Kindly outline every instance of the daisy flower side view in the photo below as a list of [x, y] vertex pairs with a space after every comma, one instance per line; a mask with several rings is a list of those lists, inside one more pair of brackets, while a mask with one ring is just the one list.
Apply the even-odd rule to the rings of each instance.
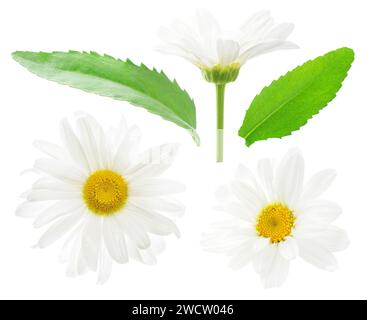
[[170, 195], [184, 191], [184, 186], [178, 182], [159, 177], [172, 165], [178, 147], [174, 144], [167, 144], [150, 149], [143, 153], [138, 152], [140, 136], [137, 126], [128, 127], [123, 118], [118, 126], [105, 131], [93, 117], [84, 114], [76, 118], [76, 131], [66, 118], [61, 123], [62, 146], [43, 141], [36, 141], [35, 146], [47, 156], [35, 161], [34, 170], [41, 176], [24, 195], [25, 200], [16, 210], [17, 216], [34, 218], [34, 227], [38, 228], [50, 225], [36, 244], [40, 248], [45, 248], [62, 238], [66, 238], [61, 254], [61, 260], [67, 264], [67, 275], [73, 277], [84, 273], [89, 270], [98, 272], [98, 283], [104, 283], [110, 276], [113, 261], [124, 265], [131, 258], [146, 264], [154, 264], [158, 253], [164, 248], [163, 236], [171, 234], [180, 235], [173, 219], [184, 212], [184, 206]]
[[197, 66], [202, 72], [204, 79], [216, 85], [217, 113], [217, 161], [222, 163], [223, 159], [224, 101], [225, 85], [237, 79], [240, 69], [247, 61], [257, 56], [277, 50], [299, 48], [296, 44], [286, 40], [294, 28], [293, 24], [287, 23], [276, 24], [268, 11], [260, 11], [248, 18], [238, 30], [230, 32], [224, 32], [215, 18], [205, 10], [199, 10], [196, 15], [195, 20], [190, 23], [179, 20], [174, 21], [169, 28], [164, 27], [160, 28], [158, 35], [164, 44], [157, 46], [157, 50], [163, 53], [180, 56]]
[[341, 213], [341, 209], [336, 203], [320, 198], [333, 181], [336, 174], [334, 170], [328, 169], [316, 173], [304, 184], [304, 160], [299, 150], [291, 150], [276, 168], [272, 164], [268, 158], [258, 162], [258, 176], [253, 175], [248, 169], [240, 165], [233, 181], [228, 190], [228, 199], [215, 208], [230, 214], [233, 218], [225, 222], [216, 224], [211, 231], [203, 235], [202, 244], [205, 249], [211, 252], [221, 253], [230, 256], [230, 266], [235, 269], [240, 269], [252, 262], [255, 270], [259, 275], [265, 287], [277, 287], [283, 284], [288, 275], [290, 262], [298, 256], [307, 262], [315, 266], [328, 271], [334, 271], [337, 267], [337, 261], [333, 253], [347, 248], [349, 241], [345, 232], [332, 224]]

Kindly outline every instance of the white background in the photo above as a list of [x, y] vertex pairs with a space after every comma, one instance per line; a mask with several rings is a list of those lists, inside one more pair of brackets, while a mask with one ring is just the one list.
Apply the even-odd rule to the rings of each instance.
[[[365, 1], [308, 0], [231, 1], [165, 0], [145, 1], [78, 1], [2, 0], [0, 4], [0, 83], [0, 137], [1, 141], [0, 210], [0, 298], [123, 299], [275, 299], [298, 298], [330, 299], [337, 298], [367, 298], [367, 236], [367, 157], [366, 94], [367, 46], [365, 32], [367, 28]], [[15, 217], [14, 211], [19, 201], [19, 194], [29, 187], [33, 177], [21, 176], [21, 171], [32, 166], [34, 159], [40, 154], [32, 148], [32, 140], [40, 138], [58, 142], [58, 121], [78, 110], [89, 112], [106, 125], [113, 124], [122, 112], [131, 124], [137, 123], [143, 131], [143, 146], [150, 146], [166, 142], [180, 142], [182, 147], [177, 161], [168, 175], [183, 181], [189, 189], [182, 199], [187, 203], [187, 213], [178, 223], [182, 233], [181, 239], [169, 238], [167, 250], [160, 256], [156, 266], [151, 267], [132, 262], [128, 265], [115, 265], [110, 281], [105, 286], [97, 286], [95, 273], [74, 279], [66, 278], [63, 265], [58, 262], [58, 245], [42, 250], [31, 248], [40, 234], [38, 230], [33, 229], [31, 221]], [[337, 168], [338, 178], [326, 196], [341, 203], [344, 212], [337, 224], [347, 230], [352, 243], [348, 250], [337, 254], [340, 265], [336, 273], [328, 273], [298, 260], [292, 263], [289, 279], [281, 289], [264, 290], [251, 266], [235, 272], [227, 268], [227, 257], [203, 252], [199, 244], [201, 233], [211, 221], [215, 186], [230, 180], [239, 160], [251, 168], [256, 168], [256, 161], [264, 156], [279, 159], [290, 147], [298, 146], [306, 157], [307, 174], [328, 167]], [[300, 50], [282, 51], [256, 58], [243, 67], [237, 82], [228, 86], [226, 103], [225, 164], [215, 164], [215, 128], [214, 87], [202, 80], [200, 73], [196, 68], [180, 58], [162, 55], [151, 48], [159, 42], [156, 36], [158, 26], [165, 25], [178, 16], [192, 15], [197, 7], [208, 8], [228, 28], [236, 28], [249, 15], [260, 9], [270, 9], [278, 22], [287, 21], [296, 23], [296, 28], [290, 39], [299, 44]], [[163, 69], [195, 98], [197, 109], [198, 130], [202, 140], [202, 147], [196, 147], [187, 133], [174, 125], [131, 105], [58, 85], [32, 75], [12, 60], [10, 54], [16, 50], [48, 51], [68, 49], [97, 51]], [[348, 77], [337, 97], [331, 104], [299, 131], [284, 139], [259, 142], [248, 148], [237, 134], [246, 110], [253, 98], [263, 87], [282, 74], [307, 60], [342, 46], [349, 46], [356, 51], [356, 59]]]

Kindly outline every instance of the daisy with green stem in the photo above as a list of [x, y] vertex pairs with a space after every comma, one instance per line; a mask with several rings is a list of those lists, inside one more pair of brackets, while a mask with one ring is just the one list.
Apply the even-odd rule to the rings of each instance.
[[217, 114], [217, 161], [222, 163], [223, 159], [224, 102], [225, 85], [236, 80], [241, 67], [250, 59], [263, 54], [278, 50], [298, 48], [297, 45], [286, 40], [294, 28], [293, 24], [286, 23], [276, 24], [268, 11], [261, 11], [248, 18], [239, 30], [228, 35], [222, 30], [215, 18], [205, 11], [198, 11], [194, 22], [188, 23], [178, 20], [172, 23], [171, 28], [160, 28], [159, 36], [165, 44], [156, 48], [161, 52], [180, 56], [197, 66], [202, 72], [203, 76], [207, 81], [215, 84], [216, 88]]

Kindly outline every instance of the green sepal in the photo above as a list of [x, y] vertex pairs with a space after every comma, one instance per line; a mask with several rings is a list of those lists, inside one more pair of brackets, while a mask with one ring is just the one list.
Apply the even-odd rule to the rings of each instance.
[[203, 76], [206, 81], [217, 84], [226, 84], [232, 82], [234, 82], [237, 78], [239, 74], [240, 68], [240, 64], [238, 63], [233, 63], [229, 65], [224, 67], [220, 65], [217, 65], [211, 68], [203, 68], [202, 71]]

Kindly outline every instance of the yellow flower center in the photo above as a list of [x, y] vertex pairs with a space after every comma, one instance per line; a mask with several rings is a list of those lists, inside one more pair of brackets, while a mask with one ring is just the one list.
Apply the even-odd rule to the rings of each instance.
[[291, 234], [293, 228], [295, 223], [295, 217], [292, 210], [283, 204], [279, 203], [274, 203], [268, 205], [262, 209], [257, 219], [256, 229], [260, 237], [270, 238], [272, 243], [278, 243], [282, 241]]
[[121, 175], [111, 170], [98, 170], [89, 176], [86, 181], [83, 188], [83, 198], [88, 208], [94, 213], [100, 215], [110, 215], [123, 208], [126, 203], [128, 195], [128, 187], [126, 181]]

